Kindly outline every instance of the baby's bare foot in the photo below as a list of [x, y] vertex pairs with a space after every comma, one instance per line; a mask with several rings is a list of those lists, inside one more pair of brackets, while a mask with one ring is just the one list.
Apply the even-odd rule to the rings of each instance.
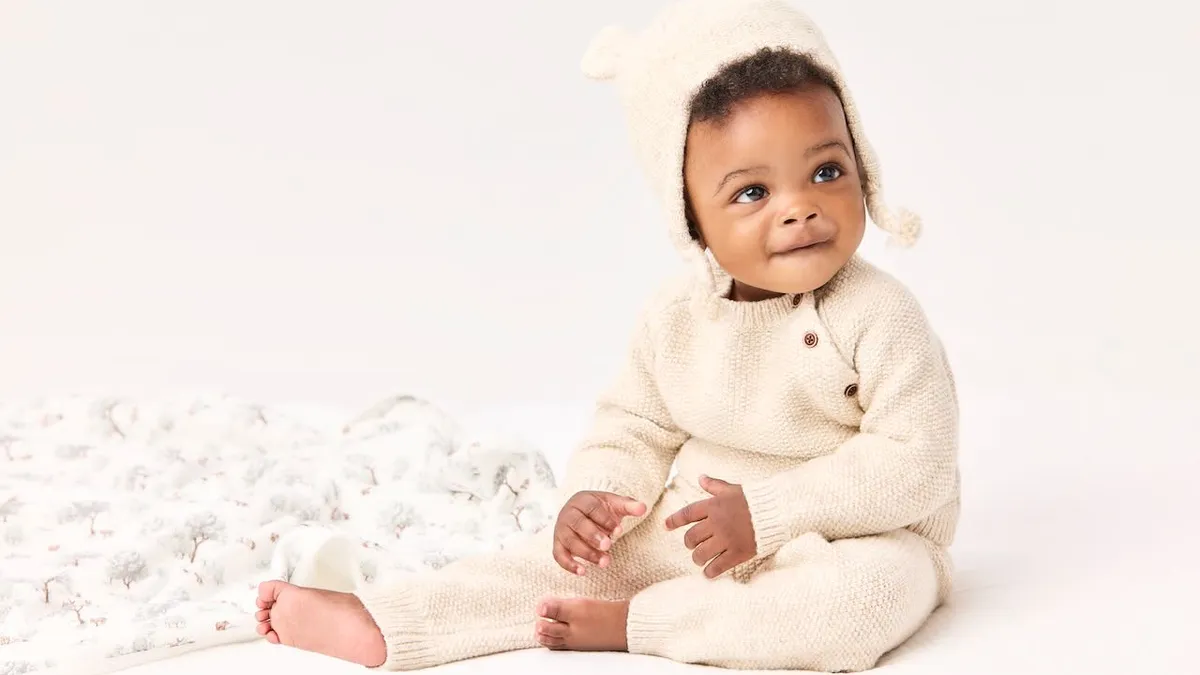
[[550, 598], [540, 603], [537, 613], [542, 620], [537, 622], [536, 635], [538, 642], [545, 647], [556, 650], [585, 651], [627, 651], [626, 626], [629, 607], [628, 601], [611, 602], [588, 599], [570, 599]]
[[285, 645], [330, 656], [369, 667], [380, 666], [386, 659], [386, 645], [380, 630], [359, 599], [351, 594], [297, 586], [280, 581], [268, 581], [259, 585], [256, 618], [259, 623], [256, 631], [272, 643]]

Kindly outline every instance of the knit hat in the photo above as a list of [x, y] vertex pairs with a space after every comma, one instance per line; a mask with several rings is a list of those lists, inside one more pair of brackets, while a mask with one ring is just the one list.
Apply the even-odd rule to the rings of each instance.
[[805, 56], [828, 74], [839, 93], [865, 182], [865, 201], [871, 220], [902, 246], [914, 244], [920, 232], [920, 219], [908, 210], [890, 210], [883, 200], [879, 164], [863, 132], [859, 114], [837, 62], [819, 29], [808, 16], [781, 0], [677, 0], [638, 35], [614, 25], [603, 29], [593, 40], [581, 63], [584, 74], [595, 80], [613, 80], [623, 105], [636, 156], [666, 208], [673, 244], [688, 258], [703, 256], [703, 249], [689, 236], [684, 207], [683, 162], [691, 99], [703, 84], [725, 66], [767, 48], [784, 48]]

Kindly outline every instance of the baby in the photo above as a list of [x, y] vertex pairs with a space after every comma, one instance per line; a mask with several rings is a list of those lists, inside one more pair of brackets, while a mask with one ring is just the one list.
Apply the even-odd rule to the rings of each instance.
[[920, 225], [913, 214], [889, 211], [882, 198], [879, 170], [848, 88], [823, 37], [808, 18], [780, 0], [682, 0], [637, 36], [612, 27], [599, 34], [583, 62], [589, 77], [613, 80], [621, 93], [638, 158], [664, 203], [671, 236], [688, 263], [686, 273], [656, 294], [643, 313], [623, 369], [599, 404], [591, 432], [573, 456], [564, 480], [564, 504], [555, 524], [514, 550], [462, 560], [382, 590], [354, 595], [267, 581], [259, 590], [259, 632], [270, 640], [389, 670], [416, 669], [498, 652], [532, 648], [623, 651], [730, 668], [862, 671], [909, 638], [947, 597], [951, 581], [950, 546], [959, 516], [958, 411], [954, 380], [942, 348], [914, 297], [897, 281], [857, 256], [867, 217], [905, 244], [914, 242]]

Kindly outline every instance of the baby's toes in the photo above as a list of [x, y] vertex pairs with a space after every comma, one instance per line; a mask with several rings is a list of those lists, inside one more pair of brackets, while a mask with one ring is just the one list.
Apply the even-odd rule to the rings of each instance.
[[537, 615], [541, 618], [563, 623], [569, 623], [567, 604], [562, 598], [552, 597], [541, 601], [537, 609]]
[[261, 636], [269, 638], [275, 634], [271, 624], [270, 610], [260, 610], [254, 615], [257, 621], [256, 632]]
[[270, 631], [266, 633], [266, 638], [269, 643], [274, 644], [279, 644], [280, 640], [278, 634], [273, 630], [267, 629]]
[[570, 627], [566, 624], [547, 621], [542, 620], [537, 622], [537, 626], [535, 630], [537, 642], [545, 647], [552, 649], [560, 649], [566, 647], [566, 638]]
[[286, 589], [290, 584], [275, 580], [259, 583], [256, 600], [256, 604], [259, 609], [268, 609], [272, 607], [282, 590]]

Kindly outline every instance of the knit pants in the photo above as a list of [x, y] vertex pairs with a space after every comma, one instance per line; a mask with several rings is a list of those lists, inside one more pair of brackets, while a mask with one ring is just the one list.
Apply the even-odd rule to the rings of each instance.
[[495, 653], [540, 647], [535, 638], [537, 602], [551, 596], [631, 601], [626, 631], [629, 651], [683, 662], [741, 669], [781, 669], [838, 672], [872, 669], [880, 657], [909, 638], [936, 607], [938, 592], [935, 568], [923, 539], [905, 530], [878, 536], [829, 542], [814, 533], [790, 542], [770, 558], [742, 566], [714, 581], [704, 577], [683, 542], [686, 527], [669, 533], [662, 525], [667, 516], [684, 505], [707, 496], [697, 489], [672, 485], [645, 520], [613, 545], [611, 565], [605, 570], [590, 565], [582, 578], [566, 572], [552, 559], [550, 528], [531, 538], [527, 545], [499, 553], [463, 559], [434, 572], [413, 575], [398, 586], [360, 596], [384, 634], [389, 654], [384, 670], [412, 670]]

